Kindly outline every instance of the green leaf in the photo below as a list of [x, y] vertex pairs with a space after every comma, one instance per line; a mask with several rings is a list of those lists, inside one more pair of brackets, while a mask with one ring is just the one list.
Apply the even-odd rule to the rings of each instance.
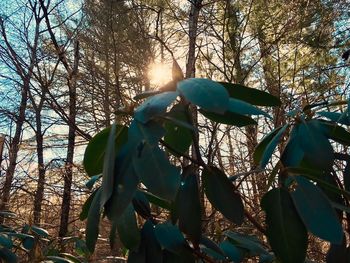
[[4, 262], [9, 263], [16, 263], [17, 261], [17, 256], [12, 252], [8, 249], [4, 247], [2, 248], [0, 248], [0, 259], [4, 260]]
[[74, 261], [72, 261], [69, 259], [63, 257], [57, 256], [47, 256], [46, 259], [47, 259], [54, 262], [55, 263], [74, 263]]
[[292, 166], [298, 166], [303, 159], [304, 157], [304, 152], [299, 143], [299, 134], [298, 129], [299, 131], [299, 126], [297, 125], [292, 128], [292, 129], [290, 133], [289, 139], [285, 147], [281, 156], [281, 161], [283, 165], [283, 166], [287, 167]]
[[91, 204], [91, 206], [88, 213], [86, 231], [86, 243], [87, 247], [91, 253], [93, 253], [95, 249], [95, 245], [98, 237], [99, 230], [99, 226], [101, 210], [100, 202], [101, 198], [101, 189], [98, 189], [95, 195]]
[[314, 120], [310, 121], [299, 123], [298, 136], [299, 144], [304, 152], [304, 157], [306, 161], [310, 162], [313, 166], [318, 167], [325, 170], [329, 170], [333, 164], [334, 156], [333, 149], [331, 145], [326, 136], [327, 131], [320, 121]]
[[164, 113], [169, 105], [177, 98], [178, 94], [178, 92], [166, 92], [159, 94], [155, 95], [148, 99], [138, 107], [135, 111], [134, 118], [142, 123], [146, 123], [153, 118], [160, 115]]
[[157, 195], [162, 198], [169, 200], [174, 200], [178, 189], [180, 184], [180, 178], [179, 169], [170, 163], [166, 155], [160, 148], [156, 147], [151, 147], [147, 144], [143, 145], [142, 153], [141, 153], [133, 158], [133, 163], [135, 170], [137, 174], [140, 178], [142, 182], [153, 194]]
[[[97, 134], [90, 140], [88, 145], [85, 151], [84, 156], [83, 162], [84, 168], [87, 174], [91, 177], [95, 175], [102, 174], [103, 168], [103, 164], [104, 156], [108, 140], [109, 135], [111, 128], [106, 128]], [[116, 151], [117, 153], [122, 144], [126, 143], [127, 137], [127, 127], [119, 125], [116, 125], [116, 136], [115, 141]]]
[[110, 131], [107, 145], [106, 150], [104, 157], [104, 162], [102, 175], [101, 196], [101, 207], [105, 205], [112, 195], [113, 191], [114, 183], [114, 171], [116, 155], [114, 143], [113, 143], [115, 139], [116, 135], [116, 126], [117, 125], [113, 124]]
[[162, 255], [162, 250], [158, 241], [155, 234], [155, 227], [151, 221], [147, 220], [144, 225], [141, 232], [143, 245], [144, 245], [146, 254], [145, 259], [147, 260], [144, 262], [161, 263], [162, 263], [163, 256]]
[[347, 146], [350, 146], [350, 133], [344, 128], [337, 125], [333, 125], [328, 123], [323, 123], [323, 124], [328, 130], [327, 137], [337, 142]]
[[331, 121], [346, 125], [350, 125], [350, 121], [346, 113], [347, 112], [342, 113], [334, 112], [327, 112], [323, 111], [321, 112], [317, 112], [318, 115], [325, 117], [331, 120]]
[[238, 225], [242, 224], [243, 220], [244, 212], [243, 204], [241, 198], [239, 194], [235, 192], [234, 188], [232, 183], [222, 171], [215, 167], [211, 167], [207, 169], [202, 172], [204, 186], [205, 193], [211, 204], [218, 210], [228, 219]]
[[136, 190], [139, 183], [139, 179], [132, 164], [133, 147], [128, 143], [121, 149], [119, 154], [118, 154], [116, 162], [115, 177], [112, 196], [106, 204], [105, 207], [105, 212], [108, 218], [113, 221], [117, 220], [118, 218], [124, 211], [132, 201]]
[[229, 102], [229, 97], [228, 93], [224, 87], [218, 83], [207, 79], [194, 78], [190, 78], [179, 82], [177, 85], [177, 89], [187, 100], [196, 105], [207, 111], [213, 112], [221, 114], [228, 110]]
[[91, 254], [88, 248], [87, 247], [86, 242], [84, 240], [80, 239], [77, 238], [75, 242], [75, 250], [77, 254], [82, 256], [87, 257]]
[[171, 209], [171, 205], [169, 201], [163, 199], [149, 192], [143, 191], [143, 192], [148, 200], [153, 204], [158, 206], [169, 211]]
[[131, 150], [133, 146], [134, 147], [137, 148], [139, 147], [141, 143], [146, 144], [150, 146], [156, 146], [158, 143], [159, 139], [163, 137], [165, 133], [165, 131], [161, 125], [156, 122], [152, 121], [148, 122], [147, 124], [143, 124], [135, 120], [130, 124], [128, 135], [128, 145], [129, 143]]
[[288, 124], [285, 125], [274, 130], [267, 135], [262, 140], [258, 145], [255, 150], [253, 156], [255, 163], [259, 164], [260, 167], [263, 168], [266, 166], [272, 155], [275, 149], [282, 138], [283, 135], [288, 126]]
[[251, 118], [250, 117], [234, 113], [228, 111], [223, 114], [219, 114], [210, 112], [200, 109], [199, 112], [205, 116], [207, 118], [215, 122], [234, 126], [241, 127], [249, 125], [257, 125], [256, 121]]
[[230, 97], [233, 98], [248, 102], [254, 105], [263, 106], [279, 106], [281, 105], [281, 101], [276, 97], [266, 92], [256, 89], [243, 86], [244, 85], [222, 82], [218, 82], [225, 87], [228, 92]]
[[343, 240], [344, 241], [340, 244], [331, 244], [326, 256], [326, 262], [329, 263], [346, 263], [349, 261], [345, 259], [347, 258], [346, 239], [344, 235]]
[[222, 254], [220, 254], [213, 250], [207, 247], [203, 246], [202, 245], [201, 250], [202, 252], [208, 255], [212, 258], [218, 260], [225, 260], [226, 258], [226, 257], [222, 251]]
[[0, 215], [1, 217], [10, 218], [15, 218], [17, 217], [16, 213], [9, 211], [0, 211]]
[[86, 219], [88, 217], [88, 213], [90, 208], [95, 195], [98, 190], [97, 188], [88, 198], [85, 202], [82, 207], [82, 210], [79, 216], [79, 219], [82, 221]]
[[33, 237], [30, 236], [25, 238], [22, 241], [22, 245], [24, 249], [29, 250], [33, 249], [34, 247], [35, 241]]
[[134, 197], [132, 201], [135, 211], [141, 216], [145, 219], [147, 219], [151, 217], [151, 210], [149, 202], [145, 195], [142, 191], [138, 190], [136, 190]]
[[182, 234], [178, 228], [178, 227], [168, 222], [164, 222], [166, 223], [162, 223], [155, 226], [155, 235], [160, 245], [167, 250], [176, 254], [180, 254], [185, 248], [186, 242]]
[[230, 98], [229, 101], [229, 106], [228, 111], [239, 114], [244, 115], [262, 115], [270, 119], [271, 119], [271, 116], [267, 113], [252, 105], [248, 103], [241, 100]]
[[302, 175], [315, 182], [316, 182], [325, 189], [326, 189], [340, 195], [344, 195], [346, 198], [350, 198], [350, 192], [347, 191], [339, 188], [330, 183], [326, 181], [325, 180], [325, 176], [324, 172], [318, 170], [305, 168], [301, 167], [286, 167], [286, 172], [291, 175]]
[[[182, 124], [181, 127], [178, 123], [174, 123], [171, 119], [164, 122], [164, 127], [166, 131], [164, 138], [164, 142], [169, 146], [168, 149], [171, 153], [177, 156], [180, 154], [183, 154], [188, 151], [189, 148], [192, 143], [192, 130], [185, 128]], [[168, 116], [172, 117], [171, 118], [189, 125], [188, 114], [188, 109], [184, 105], [178, 104], [173, 107]]]
[[255, 237], [242, 234], [230, 231], [228, 231], [224, 234], [231, 240], [232, 240], [235, 245], [239, 247], [243, 248], [247, 250], [251, 256], [255, 256], [263, 254], [268, 254], [267, 252], [260, 243], [258, 239]]
[[11, 249], [13, 245], [13, 243], [11, 239], [6, 235], [2, 234], [0, 234], [0, 245], [7, 248]]
[[325, 194], [315, 185], [301, 176], [294, 177], [298, 184], [295, 191], [291, 193], [296, 208], [300, 216], [308, 230], [315, 235], [323, 239], [331, 242], [335, 244], [341, 244], [343, 237], [343, 230], [336, 213], [329, 200]]
[[198, 181], [197, 182], [196, 168], [189, 166], [184, 168], [182, 176], [182, 181], [178, 193], [176, 201], [178, 217], [179, 219], [179, 227], [181, 231], [189, 236], [193, 241], [198, 242], [201, 235], [201, 207], [199, 198]]
[[89, 182], [86, 182], [85, 186], [90, 190], [92, 190], [93, 187], [97, 180], [98, 180], [103, 176], [99, 175], [94, 175], [96, 176], [92, 176], [88, 181]]
[[48, 231], [40, 227], [33, 225], [31, 227], [32, 232], [33, 232], [38, 235], [44, 237], [48, 237], [49, 235]]
[[267, 227], [266, 234], [273, 251], [278, 259], [285, 263], [303, 263], [305, 259], [307, 247], [307, 231], [298, 214], [293, 204], [292, 198], [287, 190], [283, 188], [274, 188], [264, 195], [261, 201], [261, 205], [266, 214], [266, 221]]
[[227, 257], [231, 260], [236, 263], [241, 262], [244, 258], [244, 254], [242, 250], [235, 246], [230, 242], [226, 240], [221, 243], [220, 242], [220, 247], [224, 252]]
[[29, 250], [31, 250], [34, 246], [35, 241], [33, 236], [32, 235], [24, 234], [25, 233], [8, 232], [7, 235], [13, 237], [20, 239], [22, 241], [22, 245], [24, 249]]
[[[207, 254], [217, 259], [222, 260], [224, 257], [224, 252], [217, 244], [207, 237], [202, 235], [200, 239], [200, 243], [203, 251]], [[206, 249], [204, 249], [203, 245], [204, 245]]]
[[118, 232], [120, 239], [124, 246], [130, 250], [134, 251], [138, 249], [140, 242], [141, 238], [139, 229], [138, 228], [134, 209], [132, 205], [130, 204], [125, 210], [123, 214], [118, 218], [117, 222], [117, 226]]

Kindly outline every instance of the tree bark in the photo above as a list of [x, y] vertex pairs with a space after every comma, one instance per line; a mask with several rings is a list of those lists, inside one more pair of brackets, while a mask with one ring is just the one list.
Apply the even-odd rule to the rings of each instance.
[[76, 121], [77, 103], [76, 85], [78, 69], [79, 53], [79, 42], [77, 41], [75, 45], [74, 52], [74, 61], [73, 70], [69, 71], [68, 80], [67, 84], [69, 89], [69, 120], [72, 125], [69, 126], [68, 137], [67, 155], [66, 159], [64, 181], [64, 190], [62, 199], [61, 212], [60, 226], [59, 233], [59, 237], [65, 237], [68, 231], [69, 217], [71, 198], [71, 189], [73, 174], [73, 166], [75, 145]]

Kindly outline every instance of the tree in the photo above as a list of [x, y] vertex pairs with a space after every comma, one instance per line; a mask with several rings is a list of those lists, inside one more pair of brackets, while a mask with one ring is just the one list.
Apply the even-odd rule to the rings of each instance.
[[[259, 257], [262, 262], [269, 262], [275, 257], [282, 262], [304, 262], [306, 256], [308, 231], [313, 234], [338, 246], [344, 242], [342, 222], [344, 205], [348, 202], [349, 195], [339, 177], [343, 175], [332, 172], [337, 157], [330, 140], [345, 145], [349, 144], [349, 134], [340, 124], [348, 124], [347, 117], [348, 111], [341, 113], [320, 111], [327, 103], [307, 106], [294, 115], [289, 123], [274, 130], [264, 137], [255, 150], [254, 159], [259, 168], [265, 169], [269, 161], [281, 163], [280, 170], [270, 175], [270, 181], [278, 179], [279, 185], [266, 192], [261, 200], [261, 205], [266, 215], [266, 228], [249, 216], [246, 219], [265, 235], [275, 256], [263, 247], [262, 243], [251, 236], [240, 232], [239, 228], [224, 233], [225, 238], [218, 246], [205, 236], [205, 231], [201, 231], [201, 208], [198, 194], [200, 190], [195, 178], [199, 175], [202, 179], [204, 191], [211, 204], [235, 225], [241, 225], [244, 221], [245, 212], [242, 189], [236, 183], [242, 175], [228, 177], [224, 172], [212, 164], [208, 165], [207, 159], [200, 150], [200, 142], [192, 141], [199, 154], [195, 160], [186, 155], [186, 150], [191, 144], [183, 144], [185, 151], [177, 151], [182, 136], [186, 136], [186, 129], [193, 129], [191, 121], [179, 117], [189, 105], [177, 101], [177, 96], [182, 96], [192, 104], [201, 107], [200, 111], [205, 117], [215, 121], [225, 123], [230, 112], [246, 117], [257, 114], [267, 114], [255, 106], [263, 101], [273, 106], [279, 105], [279, 99], [262, 91], [233, 84], [219, 83], [205, 79], [188, 79], [178, 82], [176, 91], [162, 93], [149, 98], [135, 110], [134, 118], [129, 126], [113, 125], [111, 129], [103, 131], [94, 137], [89, 144], [85, 154], [85, 160], [91, 160], [103, 155], [104, 159], [94, 163], [85, 162], [85, 168], [89, 172], [92, 167], [100, 167], [90, 174], [94, 183], [98, 173], [102, 172], [102, 181], [88, 202], [87, 231], [87, 246], [93, 251], [97, 237], [99, 220], [102, 210], [111, 222], [111, 243], [117, 230], [123, 245], [130, 250], [128, 262], [135, 262], [139, 258], [158, 260], [162, 258], [177, 260], [183, 262], [193, 262], [196, 257], [208, 262], [219, 260], [228, 260], [239, 261], [246, 257]], [[149, 202], [168, 210], [170, 214], [167, 218], [154, 218], [149, 209]], [[179, 169], [166, 156], [166, 152], [176, 157], [190, 158], [190, 166]], [[279, 160], [271, 159], [272, 154], [284, 136], [288, 138]], [[168, 129], [169, 124], [183, 129], [183, 133], [176, 133]], [[134, 212], [143, 219], [139, 229]], [[168, 115], [177, 117], [177, 119], [163, 119]], [[137, 187], [141, 181], [144, 187]], [[168, 112], [167, 107], [173, 105]], [[341, 249], [346, 250], [346, 244]], [[126, 140], [125, 133], [129, 134]]]
[[[22, 28], [17, 26], [15, 22], [17, 18], [15, 15], [11, 16], [5, 16], [5, 13], [0, 15], [0, 31], [1, 37], [0, 48], [1, 52], [0, 55], [2, 62], [6, 64], [8, 71], [2, 77], [13, 81], [15, 88], [19, 89], [20, 97], [18, 108], [18, 114], [13, 117], [16, 124], [14, 136], [10, 139], [9, 156], [9, 164], [6, 171], [5, 180], [2, 193], [0, 209], [4, 210], [8, 209], [9, 205], [11, 186], [14, 177], [23, 125], [24, 124], [27, 105], [28, 95], [32, 79], [33, 70], [37, 62], [36, 55], [38, 48], [40, 34], [40, 26], [42, 19], [40, 13], [40, 8], [37, 7], [36, 1], [29, 1], [28, 5], [24, 6], [25, 11], [29, 15], [18, 21], [26, 31], [22, 33]], [[8, 30], [15, 32], [17, 37], [12, 36], [8, 37]], [[15, 41], [23, 41], [22, 46]], [[29, 34], [32, 29], [33, 35]]]

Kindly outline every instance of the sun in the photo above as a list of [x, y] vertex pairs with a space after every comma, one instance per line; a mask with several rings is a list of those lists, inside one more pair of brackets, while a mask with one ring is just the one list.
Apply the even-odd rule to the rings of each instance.
[[154, 63], [150, 65], [149, 69], [148, 76], [150, 80], [151, 85], [158, 87], [159, 87], [165, 84], [170, 81], [171, 81], [172, 77], [172, 71], [170, 65], [165, 64], [161, 63]]

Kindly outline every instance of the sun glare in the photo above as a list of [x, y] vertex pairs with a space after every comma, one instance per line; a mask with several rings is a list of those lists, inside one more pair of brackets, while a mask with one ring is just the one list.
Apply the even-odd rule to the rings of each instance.
[[151, 85], [157, 86], [158, 87], [163, 85], [170, 81], [172, 78], [172, 74], [171, 67], [168, 65], [159, 63], [155, 63], [150, 66], [150, 67], [148, 75], [150, 79]]

